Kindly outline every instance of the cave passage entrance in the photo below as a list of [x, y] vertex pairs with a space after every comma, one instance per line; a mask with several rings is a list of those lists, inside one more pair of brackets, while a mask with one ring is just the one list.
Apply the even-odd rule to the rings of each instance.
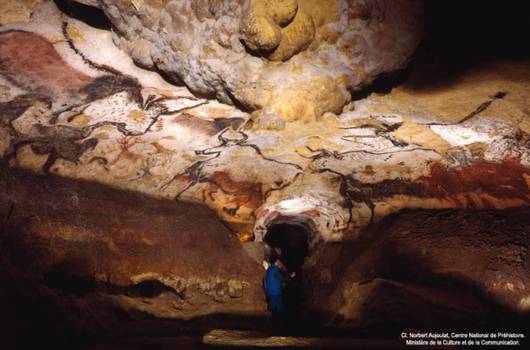
[[308, 249], [309, 233], [307, 228], [300, 224], [284, 223], [279, 223], [270, 225], [264, 239], [265, 243], [274, 248], [279, 248], [281, 251], [280, 259], [284, 264], [289, 272], [299, 272], [302, 266], [308, 253]]
[[269, 226], [268, 230], [264, 238], [265, 243], [274, 248], [279, 248], [281, 252], [279, 259], [282, 261], [289, 273], [296, 272], [296, 274], [287, 286], [284, 292], [284, 299], [286, 310], [286, 316], [293, 319], [300, 317], [304, 298], [303, 275], [302, 266], [308, 254], [310, 233], [307, 227], [302, 224], [294, 223], [277, 223]]

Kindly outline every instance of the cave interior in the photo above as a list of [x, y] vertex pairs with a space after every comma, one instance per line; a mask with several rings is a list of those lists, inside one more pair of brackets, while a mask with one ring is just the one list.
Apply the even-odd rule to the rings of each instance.
[[[5, 0], [0, 6], [0, 247], [0, 300], [1, 348], [30, 348], [37, 344], [58, 348], [108, 349], [231, 348], [405, 348], [403, 335], [412, 332], [508, 333], [499, 339], [527, 344], [530, 310], [530, 1], [457, 1], [312, 0], [180, 1]], [[279, 321], [270, 314], [263, 286], [265, 246], [278, 249], [287, 273], [296, 273], [284, 292], [288, 315]], [[407, 19], [421, 12], [419, 23]], [[328, 14], [342, 7], [337, 19]], [[211, 30], [220, 34], [205, 41]]]

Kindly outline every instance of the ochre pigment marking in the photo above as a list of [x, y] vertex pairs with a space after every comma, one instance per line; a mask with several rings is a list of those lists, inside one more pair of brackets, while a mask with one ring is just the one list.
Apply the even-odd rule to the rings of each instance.
[[27, 89], [30, 88], [34, 91], [50, 92], [54, 94], [70, 90], [78, 90], [83, 86], [92, 81], [92, 78], [78, 71], [67, 64], [57, 52], [52, 44], [44, 38], [38, 35], [31, 33], [19, 31], [13, 31], [0, 34], [0, 66], [3, 74], [23, 88]]
[[[471, 192], [479, 194], [486, 194], [498, 198], [515, 198], [520, 199], [526, 203], [530, 203], [530, 192], [524, 176], [530, 174], [530, 169], [525, 168], [515, 160], [511, 159], [507, 159], [502, 163], [496, 163], [485, 161], [478, 162], [468, 167], [463, 168], [449, 169], [445, 166], [440, 164], [434, 164], [431, 168], [431, 175], [419, 178], [436, 196], [442, 197], [454, 195], [460, 193]], [[484, 204], [488, 204], [487, 200]]]
[[227, 204], [235, 205], [236, 212], [242, 205], [252, 210], [256, 209], [261, 205], [263, 201], [262, 184], [258, 182], [242, 181], [234, 181], [227, 173], [216, 171], [207, 178], [208, 186], [206, 190], [204, 190], [203, 195], [204, 199], [209, 198], [213, 201], [215, 201], [214, 194], [219, 191], [231, 197], [227, 200]]

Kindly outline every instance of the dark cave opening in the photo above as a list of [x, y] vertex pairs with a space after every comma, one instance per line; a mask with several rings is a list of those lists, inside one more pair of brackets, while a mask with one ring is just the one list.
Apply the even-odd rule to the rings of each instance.
[[289, 272], [296, 272], [300, 271], [308, 252], [309, 231], [303, 226], [299, 224], [285, 223], [278, 223], [270, 226], [264, 240], [270, 247], [279, 249], [281, 253], [280, 255], [280, 259], [284, 264]]
[[[360, 90], [351, 90], [350, 93], [353, 101], [365, 99], [373, 93], [383, 95], [390, 93], [393, 89], [406, 83], [411, 88], [422, 91], [457, 80], [465, 71], [475, 69], [490, 62], [526, 59], [530, 54], [530, 2], [522, 0], [490, 1], [467, 1], [451, 0], [445, 1], [425, 0], [424, 25], [424, 36], [408, 65], [394, 72], [382, 74]], [[444, 72], [443, 77], [439, 72]]]
[[286, 314], [287, 318], [292, 319], [299, 318], [302, 313], [302, 307], [305, 297], [304, 289], [303, 266], [309, 251], [310, 230], [305, 226], [298, 223], [277, 223], [269, 226], [267, 233], [264, 238], [265, 243], [271, 247], [279, 250], [280, 254], [279, 258], [284, 265], [290, 275], [294, 273], [284, 292], [284, 299], [286, 307]]
[[449, 56], [454, 58], [455, 60], [464, 56], [480, 59], [514, 58], [527, 56], [530, 52], [530, 2], [518, 0], [494, 1], [461, 1], [457, 0], [441, 1], [430, 0], [425, 2], [426, 6], [426, 35], [422, 45], [424, 50], [433, 57], [440, 56]]

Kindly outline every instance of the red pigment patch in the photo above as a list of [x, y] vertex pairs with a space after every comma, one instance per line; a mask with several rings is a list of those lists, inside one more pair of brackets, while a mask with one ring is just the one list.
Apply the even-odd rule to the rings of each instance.
[[484, 161], [477, 162], [468, 167], [462, 168], [450, 169], [440, 164], [434, 164], [431, 168], [431, 175], [419, 178], [437, 197], [443, 197], [468, 192], [473, 192], [479, 194], [484, 193], [497, 198], [516, 198], [530, 204], [530, 192], [523, 175], [530, 175], [530, 169], [525, 168], [518, 161], [509, 159], [501, 163], [495, 163]]
[[208, 187], [203, 194], [203, 197], [208, 197], [214, 202], [214, 198], [213, 194], [219, 191], [232, 197], [228, 202], [237, 208], [244, 206], [251, 209], [257, 209], [261, 204], [263, 200], [262, 189], [261, 183], [258, 183], [246, 181], [235, 181], [231, 179], [229, 175], [223, 172], [215, 172], [207, 179]]
[[312, 209], [312, 210], [305, 211], [304, 213], [309, 216], [312, 217], [318, 217], [320, 216], [320, 212], [317, 210], [316, 209]]
[[24, 85], [25, 89], [36, 90], [41, 89], [50, 90], [55, 94], [70, 90], [77, 91], [81, 86], [85, 85], [92, 80], [92, 78], [78, 71], [67, 64], [58, 53], [50, 42], [41, 36], [31, 33], [14, 31], [0, 35], [0, 62], [4, 70], [3, 74], [7, 75], [18, 83]]

